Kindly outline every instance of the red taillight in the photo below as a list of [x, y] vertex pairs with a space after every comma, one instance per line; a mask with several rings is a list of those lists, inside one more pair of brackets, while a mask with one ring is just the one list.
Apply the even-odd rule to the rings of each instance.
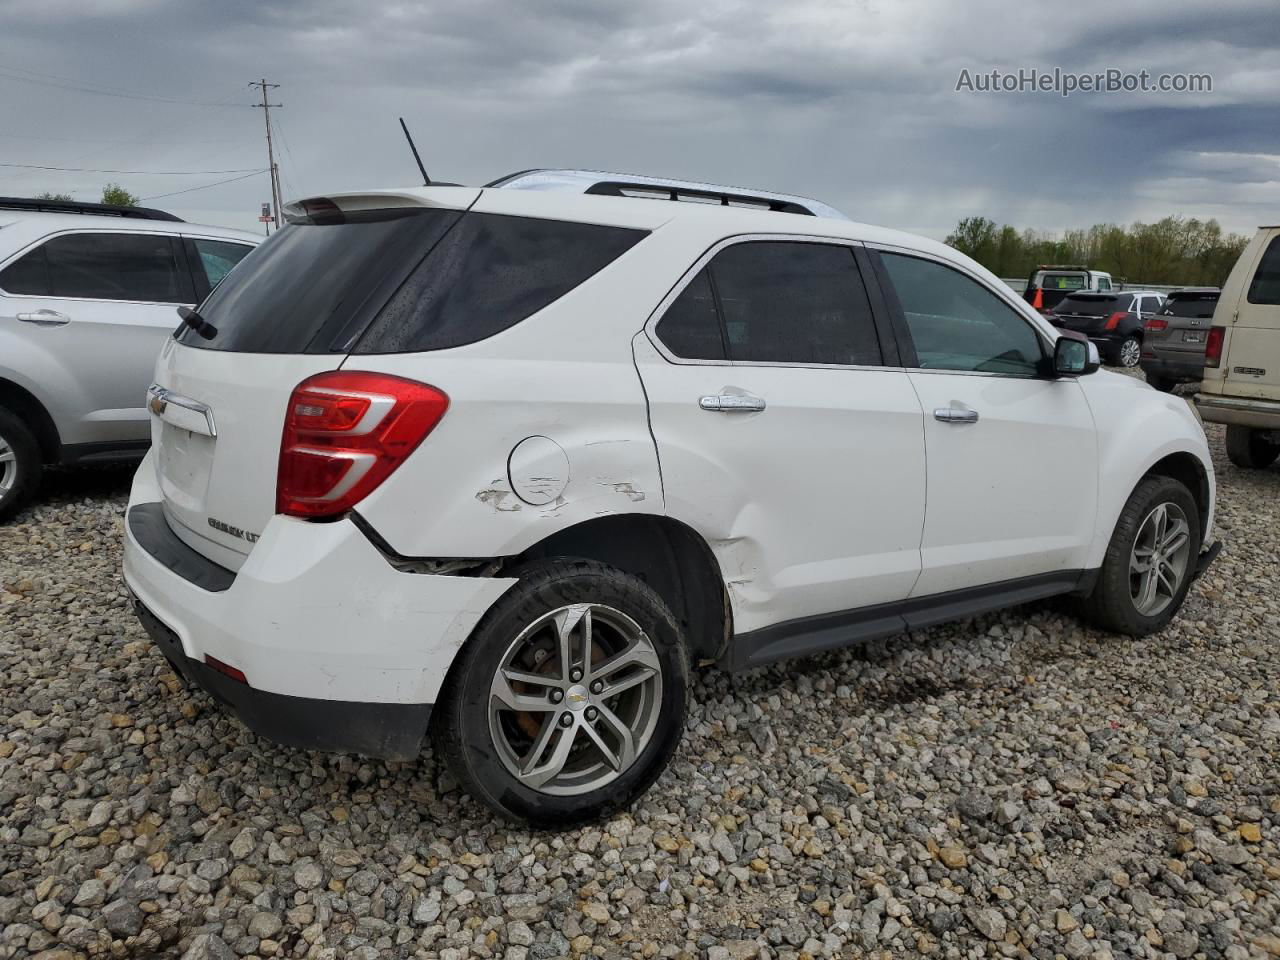
[[1225, 327], [1219, 326], [1210, 326], [1206, 339], [1205, 366], [1215, 368], [1220, 366], [1225, 336]]
[[393, 376], [366, 372], [335, 371], [311, 377], [293, 389], [285, 419], [278, 470], [276, 508], [279, 514], [313, 519], [333, 517], [344, 513], [370, 493], [405, 460], [445, 415], [449, 397], [435, 387]]
[[1109, 316], [1104, 326], [1105, 330], [1111, 331], [1116, 329], [1122, 319], [1127, 315], [1122, 311], [1120, 312], [1115, 312]]
[[1149, 317], [1144, 324], [1145, 329], [1153, 331], [1162, 331], [1168, 328], [1168, 321], [1158, 317]]
[[218, 659], [206, 654], [204, 660], [205, 664], [213, 670], [222, 674], [242, 684], [248, 685], [247, 677], [242, 671]]

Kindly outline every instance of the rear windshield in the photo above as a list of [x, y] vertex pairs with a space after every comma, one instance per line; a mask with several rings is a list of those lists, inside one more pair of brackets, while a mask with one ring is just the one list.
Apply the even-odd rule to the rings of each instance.
[[1119, 310], [1126, 310], [1132, 297], [1124, 297], [1113, 295], [1071, 295], [1063, 299], [1056, 309], [1060, 313], [1068, 313], [1091, 316], [1103, 316]]
[[1087, 285], [1087, 279], [1085, 275], [1076, 273], [1046, 273], [1041, 274], [1039, 286], [1046, 290], [1064, 290], [1068, 291], [1085, 289]]
[[1183, 298], [1174, 296], [1167, 300], [1160, 311], [1160, 315], [1187, 318], [1198, 318], [1205, 319], [1212, 318], [1218, 299], [1217, 294], [1210, 297], [1197, 297]]
[[197, 308], [200, 316], [217, 330], [210, 340], [188, 327], [179, 327], [178, 341], [191, 347], [249, 353], [329, 353], [346, 329], [363, 328], [431, 246], [460, 218], [461, 212], [429, 209], [344, 214], [340, 222], [289, 224], [280, 229], [241, 261]]
[[644, 237], [646, 231], [494, 214], [435, 210], [411, 210], [344, 214], [335, 222], [289, 224], [250, 254], [198, 308], [199, 316], [218, 331], [208, 341], [191, 329], [181, 328], [177, 339], [191, 346], [242, 352], [275, 353], [395, 353], [441, 349], [475, 342], [515, 325], [581, 284]]

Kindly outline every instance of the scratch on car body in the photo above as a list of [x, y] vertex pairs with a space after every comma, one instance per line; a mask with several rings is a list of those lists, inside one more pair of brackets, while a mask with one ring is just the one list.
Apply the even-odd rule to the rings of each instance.
[[624, 495], [634, 502], [644, 501], [646, 497], [645, 493], [635, 488], [634, 484], [630, 482], [614, 482], [609, 484], [616, 492]]
[[515, 512], [521, 510], [521, 501], [509, 490], [493, 487], [479, 491], [475, 496], [477, 500], [493, 507], [496, 512]]

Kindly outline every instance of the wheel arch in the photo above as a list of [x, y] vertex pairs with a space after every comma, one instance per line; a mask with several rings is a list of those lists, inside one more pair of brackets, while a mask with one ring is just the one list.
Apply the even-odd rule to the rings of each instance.
[[28, 424], [36, 438], [45, 464], [57, 462], [61, 448], [61, 439], [53, 419], [44, 406], [32, 393], [14, 381], [0, 377], [0, 405], [10, 410]]
[[694, 661], [718, 659], [726, 649], [732, 634], [732, 615], [720, 568], [707, 542], [686, 524], [667, 516], [648, 514], [613, 514], [584, 521], [551, 534], [514, 558], [516, 563], [564, 557], [596, 560], [641, 578], [661, 596], [684, 629]]
[[1185, 451], [1179, 451], [1164, 456], [1150, 467], [1139, 480], [1139, 483], [1151, 476], [1164, 476], [1177, 480], [1187, 487], [1196, 503], [1199, 516], [1202, 535], [1208, 530], [1212, 503], [1212, 488], [1210, 484], [1208, 472], [1203, 463], [1196, 455]]

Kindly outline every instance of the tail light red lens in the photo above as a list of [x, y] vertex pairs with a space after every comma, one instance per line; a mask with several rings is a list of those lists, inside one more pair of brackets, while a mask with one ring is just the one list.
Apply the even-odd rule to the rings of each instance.
[[333, 371], [309, 378], [294, 388], [286, 414], [278, 470], [276, 512], [312, 520], [340, 516], [378, 487], [413, 451], [440, 421], [448, 407], [448, 396], [433, 386], [392, 376], [366, 372]]
[[1144, 324], [1145, 329], [1152, 331], [1162, 331], [1168, 328], [1168, 321], [1158, 317], [1149, 317]]
[[1109, 316], [1104, 326], [1105, 330], [1111, 331], [1116, 329], [1121, 321], [1126, 315], [1124, 311], [1113, 313]]
[[1215, 368], [1220, 367], [1225, 337], [1225, 327], [1219, 326], [1211, 326], [1206, 337], [1205, 366]]

